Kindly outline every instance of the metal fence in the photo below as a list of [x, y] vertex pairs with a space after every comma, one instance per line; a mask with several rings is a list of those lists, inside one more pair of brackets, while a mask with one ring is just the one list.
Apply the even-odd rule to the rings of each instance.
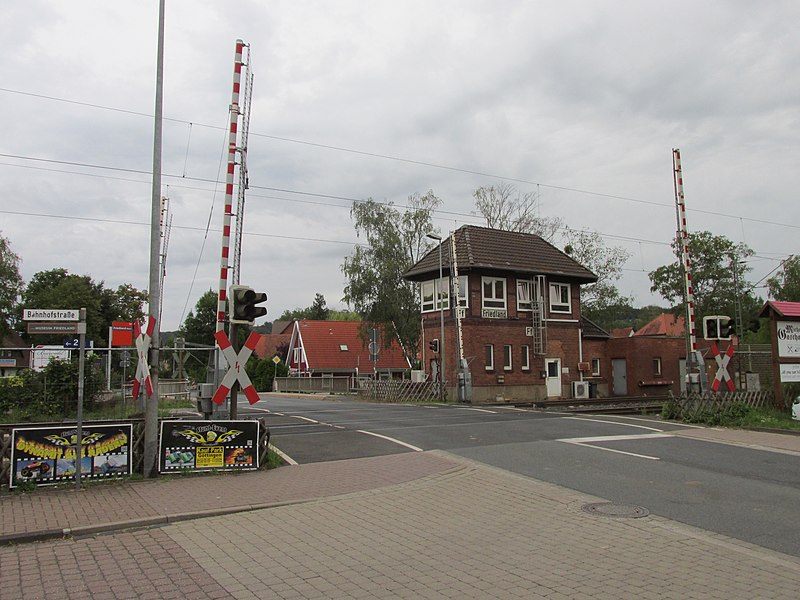
[[275, 377], [275, 391], [282, 392], [324, 393], [348, 393], [350, 390], [351, 377], [334, 377], [322, 376], [320, 377]]
[[409, 380], [361, 380], [357, 392], [360, 397], [374, 401], [392, 403], [412, 402], [435, 401], [440, 399], [440, 384], [434, 381], [418, 382], [413, 382]]

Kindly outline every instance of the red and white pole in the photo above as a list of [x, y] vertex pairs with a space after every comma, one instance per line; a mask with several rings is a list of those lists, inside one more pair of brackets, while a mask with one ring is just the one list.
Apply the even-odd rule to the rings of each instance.
[[679, 237], [678, 241], [681, 247], [681, 253], [684, 275], [684, 282], [687, 307], [687, 319], [689, 335], [690, 350], [692, 354], [697, 350], [694, 300], [689, 249], [689, 242], [686, 218], [680, 153], [680, 149], [673, 149], [675, 187], [678, 215]]
[[242, 53], [244, 41], [236, 39], [232, 98], [229, 111], [230, 119], [227, 168], [224, 207], [221, 257], [220, 268], [220, 280], [218, 298], [216, 332], [223, 331], [226, 311], [227, 297], [232, 209], [234, 179], [237, 145], [238, 122], [240, 113], [239, 107], [240, 85], [242, 66]]

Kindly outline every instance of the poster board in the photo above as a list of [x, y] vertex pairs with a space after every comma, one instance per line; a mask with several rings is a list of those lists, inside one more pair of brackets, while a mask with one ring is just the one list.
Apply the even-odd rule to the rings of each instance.
[[161, 429], [159, 455], [159, 472], [164, 473], [187, 471], [197, 472], [255, 470], [259, 468], [258, 459], [259, 422], [254, 420], [218, 421], [206, 421], [173, 420], [161, 422]]
[[[75, 480], [77, 428], [73, 425], [60, 426], [13, 428], [12, 433], [10, 487], [15, 487], [24, 481], [40, 485], [64, 483]], [[132, 424], [112, 423], [108, 424], [82, 424], [81, 480], [94, 480], [131, 474], [132, 463], [131, 456]]]

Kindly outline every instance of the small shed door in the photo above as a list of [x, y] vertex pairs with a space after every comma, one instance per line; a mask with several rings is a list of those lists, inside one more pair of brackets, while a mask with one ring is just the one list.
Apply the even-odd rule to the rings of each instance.
[[627, 380], [626, 363], [626, 359], [612, 359], [613, 387], [613, 394], [616, 396], [628, 396], [628, 391]]

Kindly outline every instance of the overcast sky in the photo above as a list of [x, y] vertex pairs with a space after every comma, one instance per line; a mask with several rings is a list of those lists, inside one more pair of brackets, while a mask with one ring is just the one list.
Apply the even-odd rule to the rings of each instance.
[[[540, 193], [542, 216], [561, 217], [569, 227], [596, 230], [632, 255], [617, 286], [639, 306], [665, 301], [649, 292], [648, 272], [673, 260], [669, 246], [676, 229], [671, 149], [681, 149], [689, 231], [706, 230], [749, 245], [755, 252], [747, 279], [755, 285], [797, 249], [800, 236], [800, 74], [800, 2], [787, 1], [514, 1], [510, 0], [360, 1], [167, 0], [164, 95], [163, 194], [170, 199], [172, 222], [163, 295], [163, 330], [175, 330], [203, 292], [218, 288], [224, 184], [226, 135], [236, 38], [248, 43], [254, 80], [248, 155], [250, 182], [244, 221], [241, 282], [269, 294], [269, 321], [287, 309], [309, 306], [319, 291], [331, 307], [344, 308], [341, 264], [358, 240], [349, 213], [352, 201], [371, 198], [404, 206], [410, 194], [431, 190], [444, 201], [434, 223], [445, 235], [463, 224], [482, 224], [474, 214], [473, 189], [507, 180], [524, 192]], [[123, 283], [148, 288], [153, 123], [158, 1], [29, 0], [5, 5], [0, 26], [0, 101], [3, 116], [0, 143], [0, 231], [21, 259], [23, 279], [58, 266], [115, 287]]]

